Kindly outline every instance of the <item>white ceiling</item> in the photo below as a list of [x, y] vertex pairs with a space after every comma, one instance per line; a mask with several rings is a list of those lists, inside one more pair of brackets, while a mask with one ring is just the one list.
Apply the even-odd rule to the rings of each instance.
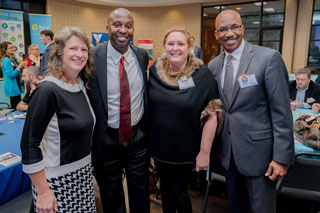
[[217, 0], [75, 0], [77, 1], [94, 4], [103, 5], [117, 6], [130, 7], [151, 7], [162, 6], [177, 5], [181, 4], [200, 3], [205, 3], [219, 1]]

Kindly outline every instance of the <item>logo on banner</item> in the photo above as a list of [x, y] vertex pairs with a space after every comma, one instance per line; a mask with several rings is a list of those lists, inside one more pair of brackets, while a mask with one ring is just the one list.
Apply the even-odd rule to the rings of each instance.
[[32, 30], [37, 31], [37, 30], [41, 31], [45, 30], [49, 30], [51, 28], [48, 26], [43, 26], [35, 24], [32, 25]]
[[99, 34], [93, 33], [93, 35], [96, 41], [96, 43], [100, 43], [100, 40], [102, 36], [102, 34]]

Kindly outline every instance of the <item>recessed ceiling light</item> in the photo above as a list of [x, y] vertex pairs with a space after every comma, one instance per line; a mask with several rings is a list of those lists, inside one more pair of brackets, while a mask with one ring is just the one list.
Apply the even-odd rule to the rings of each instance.
[[[253, 3], [253, 4], [257, 6], [261, 6], [261, 2], [257, 2]], [[267, 3], [268, 2], [263, 2], [263, 5], [266, 5]]]
[[220, 6], [213, 7], [216, 9], [219, 10], [220, 8]]
[[253, 24], [260, 24], [260, 22], [256, 21], [254, 22], [251, 23]]
[[263, 10], [266, 12], [275, 12], [275, 9], [273, 8], [264, 8]]
[[237, 7], [237, 8], [235, 9], [239, 11], [243, 9], [241, 7]]

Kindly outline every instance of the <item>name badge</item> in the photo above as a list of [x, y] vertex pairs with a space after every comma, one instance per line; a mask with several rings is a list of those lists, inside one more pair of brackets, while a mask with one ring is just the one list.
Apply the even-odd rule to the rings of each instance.
[[239, 74], [238, 80], [240, 87], [240, 88], [244, 88], [256, 85], [258, 85], [258, 83], [254, 74], [241, 74], [240, 76]]
[[307, 103], [312, 103], [316, 100], [314, 98], [310, 97], [311, 98], [307, 98]]
[[185, 76], [184, 76], [179, 79], [181, 80], [178, 80], [179, 88], [181, 90], [187, 89], [195, 86], [194, 82], [192, 77], [188, 78]]

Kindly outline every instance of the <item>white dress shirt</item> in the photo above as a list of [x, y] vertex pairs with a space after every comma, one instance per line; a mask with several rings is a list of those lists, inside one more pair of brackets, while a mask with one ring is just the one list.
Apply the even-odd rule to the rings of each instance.
[[[108, 126], [112, 128], [119, 128], [120, 98], [120, 84], [119, 73], [120, 61], [122, 54], [115, 50], [109, 41], [108, 43], [107, 56], [107, 75], [108, 105]], [[131, 125], [133, 126], [137, 124], [143, 115], [144, 110], [143, 101], [144, 89], [142, 72], [137, 59], [132, 49], [129, 47], [127, 51], [123, 56], [125, 57], [124, 66], [127, 74], [129, 85], [130, 90], [131, 114]]]
[[240, 61], [243, 51], [245, 44], [245, 42], [243, 38], [242, 41], [239, 47], [230, 54], [225, 51], [225, 55], [224, 59], [222, 72], [221, 75], [221, 87], [224, 88], [225, 72], [227, 60], [227, 56], [230, 55], [232, 55], [231, 64], [232, 62], [233, 68], [233, 86], [236, 79], [236, 75], [237, 75], [240, 62]]

